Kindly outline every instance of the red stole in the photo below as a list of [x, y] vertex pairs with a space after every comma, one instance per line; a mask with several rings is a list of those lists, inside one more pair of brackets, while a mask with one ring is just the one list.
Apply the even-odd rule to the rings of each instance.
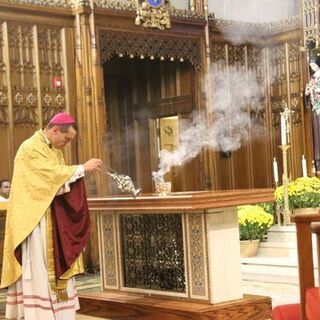
[[90, 235], [90, 219], [87, 201], [85, 185], [83, 179], [79, 179], [70, 185], [70, 192], [57, 196], [53, 200], [51, 207], [52, 211], [53, 227], [54, 255], [56, 279], [58, 279], [63, 273], [67, 271], [75, 260], [83, 250]]
[[[70, 184], [70, 192], [54, 197], [51, 206], [53, 225], [54, 258], [55, 262], [55, 268], [56, 280], [66, 271], [67, 271], [75, 260], [83, 250], [90, 235], [90, 220], [85, 187], [84, 180], [81, 178]], [[15, 257], [22, 266], [22, 255], [21, 244], [15, 250]]]

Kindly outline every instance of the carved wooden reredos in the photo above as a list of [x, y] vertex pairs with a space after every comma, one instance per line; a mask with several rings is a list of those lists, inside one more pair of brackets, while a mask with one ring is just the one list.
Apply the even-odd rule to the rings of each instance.
[[[7, 86], [3, 86], [1, 92], [1, 105], [2, 109], [0, 123], [5, 126], [9, 126], [9, 102], [12, 103], [12, 118], [14, 127], [37, 127], [47, 123], [49, 118], [54, 114], [63, 110], [66, 108], [65, 88], [52, 88], [52, 77], [59, 77], [64, 84], [64, 63], [62, 53], [62, 29], [40, 25], [36, 26], [29, 24], [20, 24], [16, 22], [1, 23], [1, 49], [8, 52], [6, 60], [1, 61], [2, 73], [10, 71], [10, 79], [11, 85], [9, 91]], [[4, 36], [7, 40], [7, 46], [4, 46]]]
[[[102, 65], [114, 57], [126, 57], [150, 60], [181, 61], [188, 62], [197, 73], [196, 81], [203, 76], [210, 63], [217, 63], [222, 69], [232, 65], [245, 66], [248, 71], [255, 74], [262, 87], [266, 85], [261, 102], [262, 110], [253, 115], [266, 129], [266, 135], [275, 141], [279, 124], [279, 113], [284, 102], [294, 111], [293, 125], [297, 127], [302, 126], [301, 81], [301, 63], [299, 54], [300, 22], [297, 18], [287, 20], [279, 24], [250, 24], [219, 20], [215, 20], [213, 15], [207, 13], [206, 1], [189, 1], [189, 10], [180, 10], [170, 7], [170, 28], [163, 30], [157, 29], [157, 21], [151, 21], [155, 27], [148, 28], [135, 24], [137, 5], [135, 1], [87, 0], [53, 0], [45, 2], [37, 0], [0, 0], [0, 126], [6, 151], [9, 156], [7, 162], [0, 170], [0, 176], [11, 176], [12, 160], [18, 145], [36, 129], [46, 124], [51, 115], [62, 110], [76, 113], [80, 127], [79, 146], [76, 158], [84, 160], [92, 155], [105, 157], [105, 152], [94, 142], [103, 138], [106, 132], [106, 109], [103, 87]], [[221, 32], [230, 29], [240, 33], [244, 29], [252, 33], [252, 44], [232, 45]], [[202, 94], [201, 84], [194, 82], [193, 87], [201, 108], [205, 105], [205, 98]], [[53, 82], [56, 77], [62, 86], [55, 87]], [[300, 137], [303, 131], [298, 129], [297, 139], [304, 144]], [[96, 124], [97, 130], [87, 125], [88, 121]], [[209, 42], [206, 41], [206, 25], [208, 25]], [[270, 148], [274, 149], [275, 142]], [[271, 182], [269, 177], [267, 184]]]
[[[94, 142], [105, 135], [106, 131], [105, 108], [106, 108], [103, 87], [102, 65], [114, 56], [172, 61], [185, 61], [192, 65], [197, 74], [195, 81], [199, 81], [208, 67], [206, 58], [209, 54], [209, 61], [218, 63], [223, 68], [233, 65], [246, 66], [248, 72], [255, 73], [262, 86], [267, 85], [260, 103], [266, 107], [254, 115], [262, 125], [268, 127], [266, 135], [275, 138], [279, 122], [279, 114], [283, 101], [294, 111], [293, 125], [298, 127], [302, 125], [301, 84], [301, 63], [299, 53], [300, 29], [300, 20], [290, 19], [284, 23], [259, 25], [237, 23], [237, 32], [241, 33], [242, 27], [250, 27], [255, 44], [233, 45], [226, 40], [220, 30], [227, 30], [235, 22], [214, 20], [213, 15], [207, 15], [206, 1], [189, 1], [189, 10], [178, 10], [170, 7], [171, 28], [163, 31], [156, 28], [147, 28], [135, 25], [136, 9], [134, 1], [72, 0], [53, 0], [44, 2], [37, 0], [0, 0], [0, 127], [9, 162], [0, 169], [0, 176], [11, 176], [12, 161], [17, 147], [31, 132], [47, 123], [51, 115], [62, 110], [76, 112], [81, 129], [80, 140], [81, 147], [76, 157], [80, 160], [103, 153]], [[198, 104], [197, 108], [202, 108], [206, 100], [202, 101], [201, 86], [194, 82]], [[97, 124], [98, 130], [92, 133], [92, 127], [87, 125], [88, 121]], [[54, 87], [53, 80], [56, 76], [61, 83], [61, 87]], [[205, 38], [206, 25], [209, 25], [209, 42]]]

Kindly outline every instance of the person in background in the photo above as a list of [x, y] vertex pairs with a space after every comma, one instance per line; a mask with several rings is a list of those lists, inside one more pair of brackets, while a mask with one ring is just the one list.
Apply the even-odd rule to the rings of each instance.
[[9, 201], [9, 196], [10, 192], [11, 184], [10, 180], [7, 180], [5, 179], [0, 181], [0, 202], [4, 203]]
[[6, 319], [43, 320], [75, 320], [79, 304], [74, 281], [74, 276], [84, 271], [82, 260], [82, 252], [89, 236], [89, 215], [83, 178], [88, 173], [101, 168], [102, 160], [94, 158], [80, 165], [66, 165], [61, 150], [75, 138], [77, 131], [77, 126], [72, 116], [66, 113], [59, 113], [51, 119], [45, 129], [36, 131], [33, 136], [22, 143], [15, 157], [10, 199], [8, 203], [1, 284], [2, 288], [8, 287], [6, 310]]

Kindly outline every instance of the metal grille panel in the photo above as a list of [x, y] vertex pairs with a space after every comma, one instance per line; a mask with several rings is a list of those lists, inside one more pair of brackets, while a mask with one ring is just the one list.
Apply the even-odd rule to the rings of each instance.
[[185, 273], [183, 243], [183, 237], [182, 216], [179, 214], [160, 214], [126, 215], [122, 214], [120, 218], [121, 238], [123, 266], [123, 282], [125, 287], [176, 292], [185, 292]]

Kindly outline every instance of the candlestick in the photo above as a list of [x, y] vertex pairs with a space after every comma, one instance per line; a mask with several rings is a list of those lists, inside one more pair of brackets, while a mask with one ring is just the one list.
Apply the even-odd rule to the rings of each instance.
[[279, 181], [278, 170], [278, 166], [275, 156], [273, 159], [273, 165], [274, 181], [276, 185], [277, 185]]
[[288, 164], [287, 153], [290, 146], [287, 140], [287, 133], [290, 140], [290, 121], [291, 115], [294, 111], [289, 110], [287, 103], [284, 99], [281, 103], [284, 111], [280, 113], [281, 117], [281, 145], [280, 147], [282, 151], [283, 161], [283, 173], [282, 177], [284, 196], [283, 220], [284, 225], [290, 224], [290, 218], [291, 214], [289, 206], [289, 200], [288, 187], [289, 183], [288, 170]]
[[286, 122], [286, 118], [285, 114], [281, 114], [281, 145], [286, 145], [287, 143], [287, 133]]
[[[275, 188], [279, 187], [278, 186], [279, 179], [278, 170], [278, 166], [275, 156], [273, 159], [273, 170], [274, 176]], [[277, 224], [280, 225], [281, 225], [281, 220], [280, 209], [278, 204], [276, 204], [276, 212]]]
[[302, 169], [303, 177], [307, 177], [308, 176], [307, 173], [307, 163], [304, 155], [302, 155]]
[[312, 160], [312, 164], [311, 175], [313, 177], [317, 177], [317, 172], [315, 164], [315, 162], [316, 161]]
[[283, 219], [284, 225], [289, 225], [290, 223], [290, 219], [291, 213], [289, 208], [289, 204], [288, 185], [289, 184], [288, 171], [287, 152], [290, 147], [290, 145], [283, 145], [279, 147], [282, 149], [283, 161], [283, 172], [282, 179], [284, 191], [284, 202], [283, 215]]

